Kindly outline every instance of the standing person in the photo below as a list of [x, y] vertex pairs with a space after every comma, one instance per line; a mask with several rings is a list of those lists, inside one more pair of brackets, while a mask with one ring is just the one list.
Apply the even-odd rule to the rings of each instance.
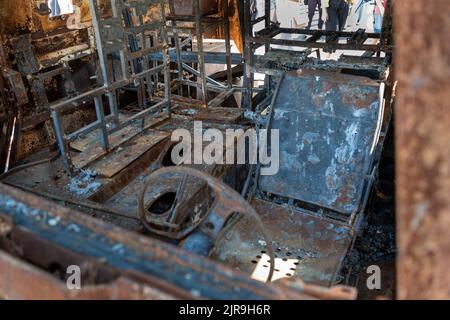
[[322, 18], [322, 4], [321, 0], [305, 0], [305, 4], [309, 5], [308, 6], [308, 16], [309, 20], [308, 24], [307, 29], [311, 29], [312, 24], [313, 20], [316, 10], [317, 7], [319, 11], [319, 17], [318, 30], [322, 30], [324, 22]]
[[374, 15], [374, 32], [380, 34], [382, 31], [383, 19], [387, 0], [376, 0], [375, 2]]
[[354, 0], [323, 0], [322, 5], [323, 3], [323, 16], [326, 21], [326, 31], [342, 31], [344, 30], [349, 13], [350, 8], [349, 4], [351, 4]]

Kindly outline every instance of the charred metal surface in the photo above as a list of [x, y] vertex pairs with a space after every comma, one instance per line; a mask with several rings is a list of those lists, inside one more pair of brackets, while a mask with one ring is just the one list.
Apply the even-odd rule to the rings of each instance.
[[[275, 176], [261, 176], [256, 190], [266, 191], [251, 202], [272, 234], [276, 249], [275, 279], [299, 277], [309, 283], [330, 286], [337, 280], [338, 273], [360, 227], [365, 207], [378, 154], [380, 137], [385, 117], [383, 106], [384, 85], [367, 78], [321, 71], [301, 70], [288, 73], [279, 81], [272, 105], [272, 114], [269, 129], [280, 129], [280, 172]], [[229, 233], [216, 250], [214, 257], [251, 274], [253, 278], [262, 279], [268, 270], [266, 242], [254, 233], [249, 220], [243, 218]], [[337, 214], [325, 213], [327, 209], [347, 215], [347, 219], [339, 220]], [[341, 172], [328, 173], [334, 162], [334, 168], [340, 168]], [[327, 188], [333, 192], [326, 200]], [[241, 250], [233, 250], [240, 243]], [[275, 193], [286, 198], [273, 197]], [[298, 204], [294, 199], [301, 200]]]
[[62, 300], [73, 299], [112, 300], [116, 299], [121, 300], [165, 299], [169, 300], [176, 299], [196, 299], [192, 295], [183, 292], [175, 287], [171, 287], [155, 279], [149, 279], [150, 277], [141, 277], [134, 275], [134, 279], [130, 276], [121, 276], [106, 284], [93, 284], [87, 285], [83, 291], [69, 290], [65, 281], [57, 278], [53, 275], [38, 268], [31, 264], [25, 262], [0, 250], [0, 269], [3, 275], [7, 273], [8, 277], [0, 277], [0, 292], [3, 298], [14, 300], [32, 300], [37, 299]]
[[[354, 231], [346, 224], [321, 217], [316, 214], [284, 205], [279, 205], [262, 200], [254, 199], [251, 204], [259, 214], [272, 239], [275, 250], [275, 268], [274, 281], [286, 278], [293, 282], [295, 278], [299, 278], [309, 283], [325, 286], [333, 285], [345, 255], [352, 242]], [[218, 246], [213, 257], [240, 270], [248, 273], [253, 277], [260, 280], [268, 273], [267, 249], [266, 242], [253, 226], [254, 222], [250, 219], [244, 217]]]
[[300, 71], [286, 74], [279, 86], [280, 88], [272, 106], [274, 110], [270, 129], [280, 129], [280, 169], [277, 175], [261, 177], [260, 184], [263, 191], [313, 204], [346, 214], [354, 214], [360, 209], [367, 183], [367, 176], [371, 174], [373, 158], [384, 113], [381, 101], [384, 86], [366, 78], [322, 72]]
[[[167, 32], [165, 22], [165, 4], [161, 1], [130, 2], [125, 0], [112, 3], [108, 1], [101, 6], [94, 0], [89, 0], [102, 80], [102, 87], [95, 88], [73, 98], [60, 101], [50, 106], [55, 131], [60, 150], [65, 162], [66, 168], [72, 173], [96, 159], [90, 155], [85, 156], [81, 162], [81, 166], [74, 165], [70, 152], [69, 141], [76, 137], [100, 129], [99, 138], [105, 156], [110, 150], [110, 135], [114, 132], [140, 120], [142, 129], [146, 128], [145, 122], [147, 115], [166, 111], [170, 116], [169, 85], [170, 81]], [[69, 135], [65, 133], [64, 126], [61, 120], [61, 113], [70, 110], [77, 106], [86, 104], [86, 100], [94, 103], [96, 112], [96, 121]], [[133, 83], [138, 93], [138, 104], [143, 110], [121, 122], [118, 115], [119, 106], [117, 98], [117, 89], [123, 89]], [[164, 78], [164, 97], [162, 101], [152, 102], [155, 94], [153, 89], [154, 85], [152, 77], [157, 77], [161, 72]], [[148, 54], [153, 52], [160, 52], [164, 53], [162, 65], [150, 67]], [[109, 116], [105, 115], [103, 98], [104, 94], [108, 98]], [[146, 19], [147, 14], [156, 10], [156, 14], [151, 21]], [[112, 9], [109, 13], [105, 15], [105, 6]], [[118, 56], [118, 61], [111, 59], [114, 55]], [[143, 36], [137, 41], [137, 35]], [[113, 129], [109, 127], [113, 121]]]
[[[363, 43], [369, 38], [374, 39], [380, 39], [380, 35], [372, 33], [360, 38], [356, 40], [352, 38], [355, 34], [351, 32], [338, 32], [315, 30], [306, 30], [298, 29], [280, 28], [272, 25], [271, 27], [262, 30], [256, 33], [256, 36], [250, 39], [250, 42], [260, 46], [268, 44], [292, 47], [315, 48], [327, 48], [337, 50], [350, 50], [375, 51], [389, 50], [389, 47], [378, 45], [368, 45]], [[279, 34], [290, 34], [298, 36], [298, 39], [293, 40], [275, 39]], [[347, 43], [340, 43], [335, 39], [341, 39], [347, 39]], [[325, 37], [327, 41], [323, 42], [321, 37]]]
[[[355, 292], [334, 287], [344, 258], [352, 245], [362, 219], [389, 116], [383, 109], [384, 87], [390, 74], [390, 41], [364, 31], [336, 33], [280, 28], [271, 19], [271, 1], [265, 1], [266, 13], [255, 21], [251, 20], [250, 1], [220, 0], [79, 0], [74, 13], [60, 17], [49, 17], [50, 12], [32, 1], [16, 0], [19, 12], [14, 16], [14, 1], [4, 0], [0, 2], [0, 146], [13, 151], [3, 152], [0, 166], [16, 166], [15, 156], [22, 160], [21, 165], [1, 176], [1, 180], [28, 193], [0, 184], [0, 274], [9, 274], [19, 285], [13, 286], [0, 275], [0, 295], [10, 298], [106, 299], [121, 298], [202, 298], [225, 299], [323, 298], [353, 299]], [[176, 142], [169, 139], [174, 130], [185, 129], [194, 134], [194, 121], [202, 121], [202, 130], [217, 129], [224, 133], [229, 129], [268, 128], [280, 130], [281, 171], [273, 177], [260, 177], [260, 166], [224, 164], [178, 166], [172, 160], [171, 153]], [[66, 291], [62, 270], [72, 263], [83, 266], [84, 291], [76, 293]], [[319, 48], [370, 51], [360, 56], [343, 55], [336, 60], [322, 61]], [[221, 38], [220, 52], [208, 52], [204, 37]], [[206, 64], [222, 64], [224, 68], [208, 77]], [[264, 86], [255, 87], [254, 73], [265, 73]], [[230, 52], [232, 37], [246, 56]], [[264, 21], [265, 29], [253, 35], [253, 25]], [[22, 290], [20, 284], [31, 281], [35, 284], [30, 291]], [[255, 49], [265, 46], [265, 55], [255, 56]], [[50, 157], [57, 144], [61, 157]], [[234, 141], [224, 147], [237, 149], [241, 145]], [[271, 278], [279, 284], [261, 284]], [[298, 45], [307, 49], [301, 51], [290, 50]], [[291, 40], [276, 39], [286, 33]], [[376, 44], [365, 44], [368, 39], [377, 40]], [[241, 95], [244, 100], [240, 105], [235, 99]], [[241, 74], [244, 78], [244, 89], [239, 83]], [[54, 200], [49, 202], [30, 193]]]
[[14, 70], [4, 67], [2, 71], [3, 71], [3, 76], [7, 82], [10, 89], [10, 93], [15, 102], [17, 106], [21, 106], [27, 104], [29, 100], [25, 86], [22, 77], [20, 73]]
[[[171, 132], [177, 129], [182, 129], [193, 130], [194, 127], [192, 122], [196, 117], [194, 113], [194, 117], [183, 116], [179, 115], [175, 115], [169, 120], [163, 122], [154, 127], [158, 130]], [[214, 128], [223, 131], [227, 129], [243, 129], [246, 127], [238, 124], [230, 124], [222, 122], [221, 119], [223, 115], [219, 114], [214, 119], [210, 119], [214, 121], [208, 121], [202, 122], [202, 129], [207, 130], [205, 129]], [[231, 114], [234, 112], [226, 112], [225, 115]], [[237, 113], [238, 115], [242, 112], [237, 109]], [[210, 117], [214, 118], [214, 115]]]
[[[101, 222], [37, 197], [28, 195], [4, 185], [0, 185], [0, 213], [11, 221], [14, 228], [21, 228], [33, 233], [47, 241], [56, 243], [60, 247], [91, 258], [103, 260], [105, 264], [119, 270], [131, 270], [146, 275], [158, 278], [167, 283], [183, 288], [192, 295], [198, 297], [218, 299], [258, 299], [265, 298], [270, 299], [277, 298], [307, 298], [307, 295], [275, 285], [266, 285], [250, 279], [244, 274], [239, 273], [215, 263], [187, 253], [180, 250], [171, 245], [147, 238]], [[1, 288], [3, 293], [5, 288]]]
[[[150, 175], [148, 184], [147, 182], [139, 198], [139, 208], [141, 219], [145, 225], [155, 233], [159, 235], [158, 230], [151, 227], [151, 223], [147, 219], [147, 214], [144, 207], [144, 199], [145, 193], [149, 185], [155, 180], [168, 177], [179, 174], [181, 186], [178, 189], [175, 200], [174, 204], [168, 211], [165, 223], [175, 225], [167, 228], [171, 230], [170, 236], [178, 240], [182, 239], [181, 244], [185, 250], [205, 256], [208, 256], [211, 249], [215, 246], [219, 235], [225, 224], [233, 213], [239, 212], [245, 214], [252, 212], [253, 217], [258, 215], [239, 194], [220, 180], [204, 172], [184, 166], [180, 167], [167, 167], [159, 170]], [[190, 210], [184, 206], [182, 201], [186, 198], [186, 194], [191, 193], [193, 188], [189, 184], [189, 178], [195, 178], [195, 183], [200, 186], [206, 184], [211, 190], [211, 192], [203, 192], [203, 198], [213, 197], [212, 203], [205, 203], [205, 208], [201, 208], [199, 202], [194, 210]], [[187, 216], [181, 213], [183, 211], [193, 211], [194, 215]], [[187, 217], [190, 220], [187, 226], [182, 225], [185, 221]], [[264, 232], [263, 237], [268, 241], [267, 236]], [[165, 231], [165, 233], [169, 235], [169, 231]]]
[[[450, 27], [448, 15], [450, 3], [444, 0], [436, 0], [426, 7], [415, 2], [395, 1], [395, 15], [396, 41], [398, 45], [396, 60], [396, 71], [399, 82], [399, 94], [396, 115], [397, 124], [396, 135], [397, 157], [397, 235], [399, 250], [397, 266], [398, 286], [398, 299], [450, 299], [449, 289], [450, 277], [448, 272], [450, 243], [448, 233], [450, 222], [450, 150], [448, 141], [450, 141], [450, 113], [448, 113], [450, 85], [448, 76], [450, 63], [450, 44], [441, 31]], [[409, 32], [415, 29], [415, 35], [411, 37]]]
[[[110, 207], [118, 208], [124, 212], [129, 212], [130, 215], [137, 217], [138, 211], [138, 205], [136, 195], [141, 193], [143, 186], [147, 185], [144, 197], [145, 206], [148, 211], [147, 214], [153, 221], [158, 221], [162, 223], [167, 220], [172, 203], [169, 200], [169, 207], [163, 210], [159, 209], [156, 213], [151, 211], [153, 206], [162, 201], [163, 196], [177, 193], [184, 176], [180, 174], [167, 174], [156, 179], [151, 178], [152, 172], [163, 167], [176, 167], [171, 158], [172, 146], [175, 144], [168, 142], [157, 160], [152, 162], [150, 166], [147, 170], [143, 171], [119, 193], [118, 193], [104, 204]], [[184, 188], [184, 192], [178, 195], [177, 202], [177, 218], [173, 221], [179, 224], [190, 223], [201, 217], [210, 204], [211, 190], [205, 188], [205, 184], [193, 177], [187, 177]], [[214, 177], [219, 178], [239, 173], [239, 167], [227, 165], [208, 165], [192, 165], [191, 167], [206, 173]], [[193, 120], [196, 119], [174, 115], [172, 119], [160, 125], [158, 129], [163, 131], [170, 132], [177, 129], [183, 128], [193, 132], [194, 128]], [[203, 122], [203, 130], [210, 128], [214, 128], [225, 131], [233, 126], [217, 123]], [[230, 184], [234, 189], [239, 189], [239, 181], [243, 177], [239, 177], [237, 182], [231, 182]], [[237, 125], [233, 128], [243, 128]]]
[[204, 108], [192, 106], [181, 105], [179, 106], [175, 106], [173, 110], [174, 114], [183, 116], [192, 117], [194, 120], [199, 121], [232, 124], [237, 124], [243, 120], [244, 116], [244, 111], [243, 109], [224, 107], [217, 107], [205, 110]]
[[[22, 0], [15, 1], [5, 0], [0, 3], [0, 29], [3, 49], [8, 56], [10, 70], [21, 72], [12, 91], [19, 91], [22, 82], [27, 93], [19, 103], [22, 107], [16, 121], [22, 126], [17, 128], [17, 132], [14, 142], [17, 146], [17, 150], [13, 150], [12, 166], [16, 159], [20, 160], [54, 142], [54, 133], [49, 122], [48, 109], [48, 102], [52, 100], [54, 95], [69, 94], [74, 94], [72, 75], [68, 63], [74, 62], [82, 58], [89, 59], [93, 52], [90, 30], [90, 14], [87, 8], [87, 0], [77, 1], [74, 14], [49, 19], [49, 13], [40, 12], [37, 7], [38, 2]], [[58, 69], [64, 67], [65, 71], [48, 78], [42, 78], [43, 75], [54, 72], [53, 68]], [[68, 122], [77, 121], [68, 117]]]

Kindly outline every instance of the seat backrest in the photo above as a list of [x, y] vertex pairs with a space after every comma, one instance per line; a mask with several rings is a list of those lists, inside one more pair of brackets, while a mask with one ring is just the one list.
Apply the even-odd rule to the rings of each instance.
[[383, 118], [383, 105], [382, 101], [384, 85], [364, 77], [321, 71], [303, 71], [286, 73], [280, 80], [279, 87], [274, 98], [272, 116], [269, 129], [278, 129], [280, 138], [279, 152], [280, 156], [280, 168], [278, 174], [271, 176], [260, 176], [259, 189], [265, 192], [315, 205], [349, 215], [357, 212], [363, 197], [367, 176], [372, 166], [375, 147], [379, 139], [381, 125]]

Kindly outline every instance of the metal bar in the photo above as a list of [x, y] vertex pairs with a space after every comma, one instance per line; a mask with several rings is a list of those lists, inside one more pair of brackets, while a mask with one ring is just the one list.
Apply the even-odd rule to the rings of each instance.
[[158, 110], [160, 111], [163, 107], [169, 104], [169, 100], [164, 100], [160, 102], [130, 117], [122, 123], [122, 128], [131, 124], [136, 120], [141, 119], [148, 115], [148, 114], [153, 113]]
[[119, 123], [119, 114], [117, 98], [115, 90], [111, 90], [113, 91], [108, 91], [106, 95], [107, 95], [109, 104], [110, 112], [111, 114], [114, 118], [114, 122], [118, 127]]
[[[172, 89], [176, 87], [176, 85], [184, 85], [190, 87], [199, 88], [199, 84], [196, 82], [188, 80], [183, 80], [175, 79], [172, 83], [171, 87]], [[207, 90], [209, 91], [222, 93], [221, 92], [228, 88], [222, 85], [220, 86], [213, 85], [211, 84], [207, 84]]]
[[228, 87], [231, 88], [233, 84], [232, 81], [232, 69], [231, 52], [230, 31], [229, 10], [228, 0], [222, 0], [223, 6], [223, 14], [225, 22], [224, 27], [225, 45], [226, 49], [227, 65], [227, 77]]
[[85, 100], [88, 100], [93, 98], [94, 96], [103, 94], [106, 92], [106, 88], [102, 87], [99, 87], [86, 92], [75, 97], [74, 97], [60, 101], [54, 104], [49, 107], [51, 111], [62, 112], [67, 110], [63, 110], [69, 105], [71, 105], [78, 104], [81, 100], [81, 102], [85, 102]]
[[100, 120], [96, 120], [96, 121], [74, 132], [70, 134], [65, 136], [66, 139], [70, 141], [73, 141], [84, 135], [85, 135], [91, 132], [100, 128], [102, 124]]
[[98, 14], [97, 4], [97, 0], [89, 0], [90, 10], [92, 18], [92, 23], [95, 35], [95, 38], [98, 55], [101, 68], [103, 82], [107, 87], [110, 83], [109, 76], [107, 70], [107, 58], [103, 48], [101, 37], [100, 24], [100, 18]]
[[[265, 0], [265, 27], [268, 28], [270, 27], [271, 23], [271, 0]], [[266, 44], [265, 52], [267, 53], [270, 49], [270, 44]], [[267, 87], [269, 90], [269, 81], [265, 81], [267, 82]]]
[[151, 22], [137, 26], [129, 27], [125, 27], [125, 32], [128, 33], [134, 34], [139, 33], [141, 33], [145, 31], [157, 31], [162, 27], [164, 26], [163, 23], [159, 22]]
[[[198, 10], [199, 15], [195, 14], [194, 16], [188, 15], [168, 15], [167, 20], [171, 21], [192, 22], [197, 22], [197, 20], [204, 24], [219, 23], [223, 23], [223, 17], [211, 16], [202, 16]], [[195, 7], [195, 2], [194, 4], [194, 9]]]
[[230, 89], [221, 93], [215, 98], [209, 102], [208, 107], [212, 108], [220, 106], [226, 99], [233, 95], [234, 91], [234, 89], [232, 88]]
[[[103, 85], [108, 88], [113, 79], [109, 79], [109, 71], [110, 69], [107, 64], [107, 58], [104, 52], [102, 40], [100, 34], [100, 21], [98, 16], [97, 7], [97, 0], [90, 0], [90, 7], [93, 18], [92, 23], [94, 27], [96, 43], [97, 51], [100, 58], [101, 56], [100, 63], [101, 70], [103, 77]], [[119, 116], [117, 100], [116, 94], [114, 90], [108, 90], [107, 95], [111, 114], [114, 116], [114, 121], [117, 127], [119, 124]], [[118, 13], [117, 11], [117, 7], [113, 6], [113, 3], [111, 3], [114, 17], [117, 17]], [[123, 55], [121, 55], [121, 59], [123, 60]]]
[[258, 18], [253, 21], [252, 20], [252, 25], [255, 25], [263, 21], [266, 21], [266, 15], [264, 15]]
[[[316, 35], [318, 33], [325, 36], [330, 36], [336, 34], [340, 37], [344, 38], [350, 38], [354, 36], [354, 32], [338, 31], [316, 30], [301, 29], [289, 28], [273, 28], [273, 27], [269, 29], [271, 30], [272, 29], [277, 30], [277, 34], [283, 34], [281, 33], [290, 34]], [[379, 39], [380, 35], [376, 33], [364, 33], [370, 38], [374, 38]], [[263, 30], [259, 32], [264, 32], [264, 30]]]
[[104, 112], [103, 108], [103, 104], [101, 96], [96, 96], [95, 98], [94, 96], [94, 101], [97, 118], [100, 123], [101, 135], [101, 143], [106, 153], [109, 149], [108, 131], [107, 129]]
[[196, 27], [196, 33], [198, 53], [199, 68], [200, 76], [198, 80], [201, 85], [201, 99], [205, 108], [207, 105], [206, 75], [204, 55], [203, 38], [203, 33], [202, 20], [200, 8], [200, 0], [194, 0], [195, 23]]
[[266, 28], [269, 28], [271, 23], [271, 0], [265, 0], [265, 15], [264, 13], [265, 21], [264, 19]]
[[134, 82], [134, 81], [145, 77], [149, 74], [154, 74], [152, 73], [158, 72], [162, 70], [166, 70], [167, 68], [165, 64], [161, 65], [159, 65], [151, 69], [145, 70], [137, 74], [135, 74], [131, 75], [129, 79], [116, 82], [110, 85], [109, 90], [114, 89], [114, 90], [127, 85]]
[[[128, 79], [130, 75], [128, 64], [128, 59], [127, 57], [129, 53], [129, 52], [123, 49], [119, 50], [120, 61], [122, 72], [122, 79]], [[122, 4], [121, 6], [122, 2], [121, 0], [109, 0], [111, 1], [111, 5], [113, 16], [113, 17], [117, 18], [121, 18], [121, 15], [123, 11]], [[126, 36], [125, 39], [121, 39], [125, 44], [127, 40]], [[120, 27], [123, 28], [123, 24], [120, 24]]]
[[[175, 44], [175, 48], [176, 58], [178, 70], [178, 77], [181, 81], [183, 77], [183, 62], [181, 53], [181, 49], [180, 40], [177, 28], [177, 22], [176, 20], [172, 20], [172, 24], [174, 29]], [[175, 8], [173, 0], [169, 0], [169, 6], [171, 13], [175, 14]], [[178, 93], [179, 94], [181, 94], [181, 88]]]
[[271, 39], [271, 38], [252, 37], [254, 38], [249, 39], [249, 42], [262, 45], [268, 45], [266, 44], [285, 46], [301, 47], [310, 48], [332, 48], [338, 50], [347, 50], [370, 51], [379, 51], [384, 49], [387, 50], [390, 48], [382, 48], [378, 45], [351, 44], [335, 43], [322, 43], [316, 42], [312, 43], [304, 41], [298, 40]]
[[165, 83], [164, 91], [165, 89], [164, 95], [167, 102], [167, 108], [168, 116], [171, 117], [171, 110], [170, 93], [171, 95], [170, 88], [170, 59], [168, 42], [168, 38], [166, 24], [165, 3], [161, 1], [160, 5], [160, 9], [161, 19], [165, 25], [161, 28], [161, 32], [160, 36], [165, 47], [163, 63], [164, 69], [164, 85]]
[[151, 47], [134, 52], [131, 52], [127, 54], [127, 60], [134, 60], [150, 54], [156, 52], [165, 50], [165, 46], [163, 45], [157, 45], [159, 46]]
[[[228, 58], [225, 53], [217, 52], [204, 52], [205, 62], [207, 64], [226, 64]], [[199, 55], [197, 51], [182, 51], [181, 54], [182, 61], [185, 63], [198, 63], [198, 55]], [[243, 57], [241, 54], [233, 53], [230, 55], [231, 59], [231, 63], [235, 65], [243, 63]], [[148, 55], [152, 61], [162, 61], [163, 55], [160, 53], [155, 53]], [[170, 51], [170, 60], [177, 60], [177, 53], [172, 48]]]
[[66, 139], [64, 137], [64, 133], [60, 117], [60, 114], [54, 110], [52, 112], [52, 117], [54, 125], [54, 128], [59, 147], [64, 163], [67, 169], [72, 173], [73, 171], [73, 164], [71, 160], [69, 146]]
[[244, 50], [244, 58], [245, 62], [244, 67], [245, 71], [244, 72], [244, 87], [248, 90], [243, 94], [242, 105], [243, 107], [248, 109], [253, 110], [252, 100], [253, 96], [252, 92], [253, 84], [253, 75], [251, 71], [252, 59], [253, 54], [252, 45], [250, 41], [253, 33], [252, 29], [250, 7], [250, 0], [244, 0], [244, 24], [245, 34], [244, 32], [245, 39], [244, 43], [246, 44]]
[[[184, 63], [183, 63], [182, 67], [187, 71], [192, 74], [198, 77], [201, 76], [200, 72], [196, 70], [188, 65]], [[219, 87], [225, 88], [227, 86], [225, 86], [221, 83], [207, 76], [206, 77], [207, 82], [208, 82]]]

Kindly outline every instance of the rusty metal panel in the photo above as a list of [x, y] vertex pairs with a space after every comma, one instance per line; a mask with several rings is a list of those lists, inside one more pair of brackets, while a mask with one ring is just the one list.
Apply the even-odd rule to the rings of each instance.
[[[263, 200], [255, 199], [251, 203], [260, 216], [272, 237], [275, 254], [275, 271], [273, 280], [301, 278], [305, 282], [317, 285], [329, 286], [334, 283], [348, 249], [352, 242], [353, 236], [353, 230], [342, 223], [323, 218], [292, 208], [271, 203]], [[230, 232], [217, 249], [215, 254], [218, 260], [251, 274], [253, 278], [261, 280], [266, 278], [268, 272], [267, 249], [265, 242], [261, 240], [260, 232], [254, 227], [254, 221], [244, 218]]]
[[9, 68], [3, 68], [3, 75], [4, 77], [8, 82], [9, 87], [13, 94], [17, 105], [20, 106], [27, 104], [29, 101], [27, 93], [22, 77], [22, 75], [18, 72]]
[[395, 1], [396, 59], [396, 74], [399, 81], [396, 112], [397, 198], [397, 222], [398, 258], [397, 263], [398, 299], [450, 299], [450, 279], [449, 266], [450, 238], [449, 234], [450, 224], [450, 90], [450, 44], [447, 33], [441, 31], [450, 29], [450, 2], [446, 0], [437, 0], [424, 3], [413, 1]]
[[38, 299], [58, 300], [77, 299], [103, 300], [108, 299], [132, 300], [153, 299], [162, 299], [166, 300], [181, 299], [194, 299], [195, 297], [175, 287], [171, 287], [159, 280], [143, 277], [137, 281], [126, 276], [121, 276], [106, 283], [90, 284], [84, 286], [83, 290], [69, 290], [65, 282], [54, 275], [5, 252], [0, 249], [0, 274], [5, 275], [0, 277], [0, 296], [7, 299], [31, 300]]
[[[76, 154], [73, 158], [73, 161], [76, 167], [80, 168], [84, 167], [93, 161], [99, 159], [104, 155], [102, 152], [103, 147], [98, 139], [94, 144], [90, 144], [83, 153]], [[122, 144], [139, 134], [141, 130], [139, 126], [128, 126], [110, 135], [110, 145], [111, 149], [117, 148]]]
[[111, 155], [109, 157], [105, 157], [100, 161], [91, 167], [94, 171], [103, 176], [109, 178], [114, 176], [142, 156], [146, 152], [163, 140], [169, 137], [168, 133], [153, 131], [149, 131], [143, 135], [136, 138], [133, 142], [128, 145], [125, 145], [117, 150]]
[[[248, 278], [245, 274], [237, 272], [212, 261], [189, 253], [169, 244], [145, 237], [118, 227], [108, 224], [35, 196], [29, 195], [7, 186], [0, 184], [0, 211], [5, 218], [10, 220], [12, 228], [20, 228], [29, 232], [44, 240], [76, 254], [103, 261], [105, 265], [124, 272], [135, 272], [158, 279], [170, 285], [186, 291], [196, 298], [225, 299], [306, 299], [312, 297], [299, 290], [288, 288], [275, 284], [264, 284]], [[0, 272], [0, 278], [4, 279], [4, 274]], [[5, 284], [0, 280], [0, 285]]]
[[286, 74], [281, 81], [276, 99], [274, 101], [271, 129], [280, 129], [280, 169], [277, 175], [261, 177], [261, 189], [269, 193], [291, 198], [347, 214], [357, 213], [363, 195], [373, 156], [373, 151], [378, 138], [383, 112], [380, 96], [383, 86], [367, 78], [319, 71], [299, 71]]

